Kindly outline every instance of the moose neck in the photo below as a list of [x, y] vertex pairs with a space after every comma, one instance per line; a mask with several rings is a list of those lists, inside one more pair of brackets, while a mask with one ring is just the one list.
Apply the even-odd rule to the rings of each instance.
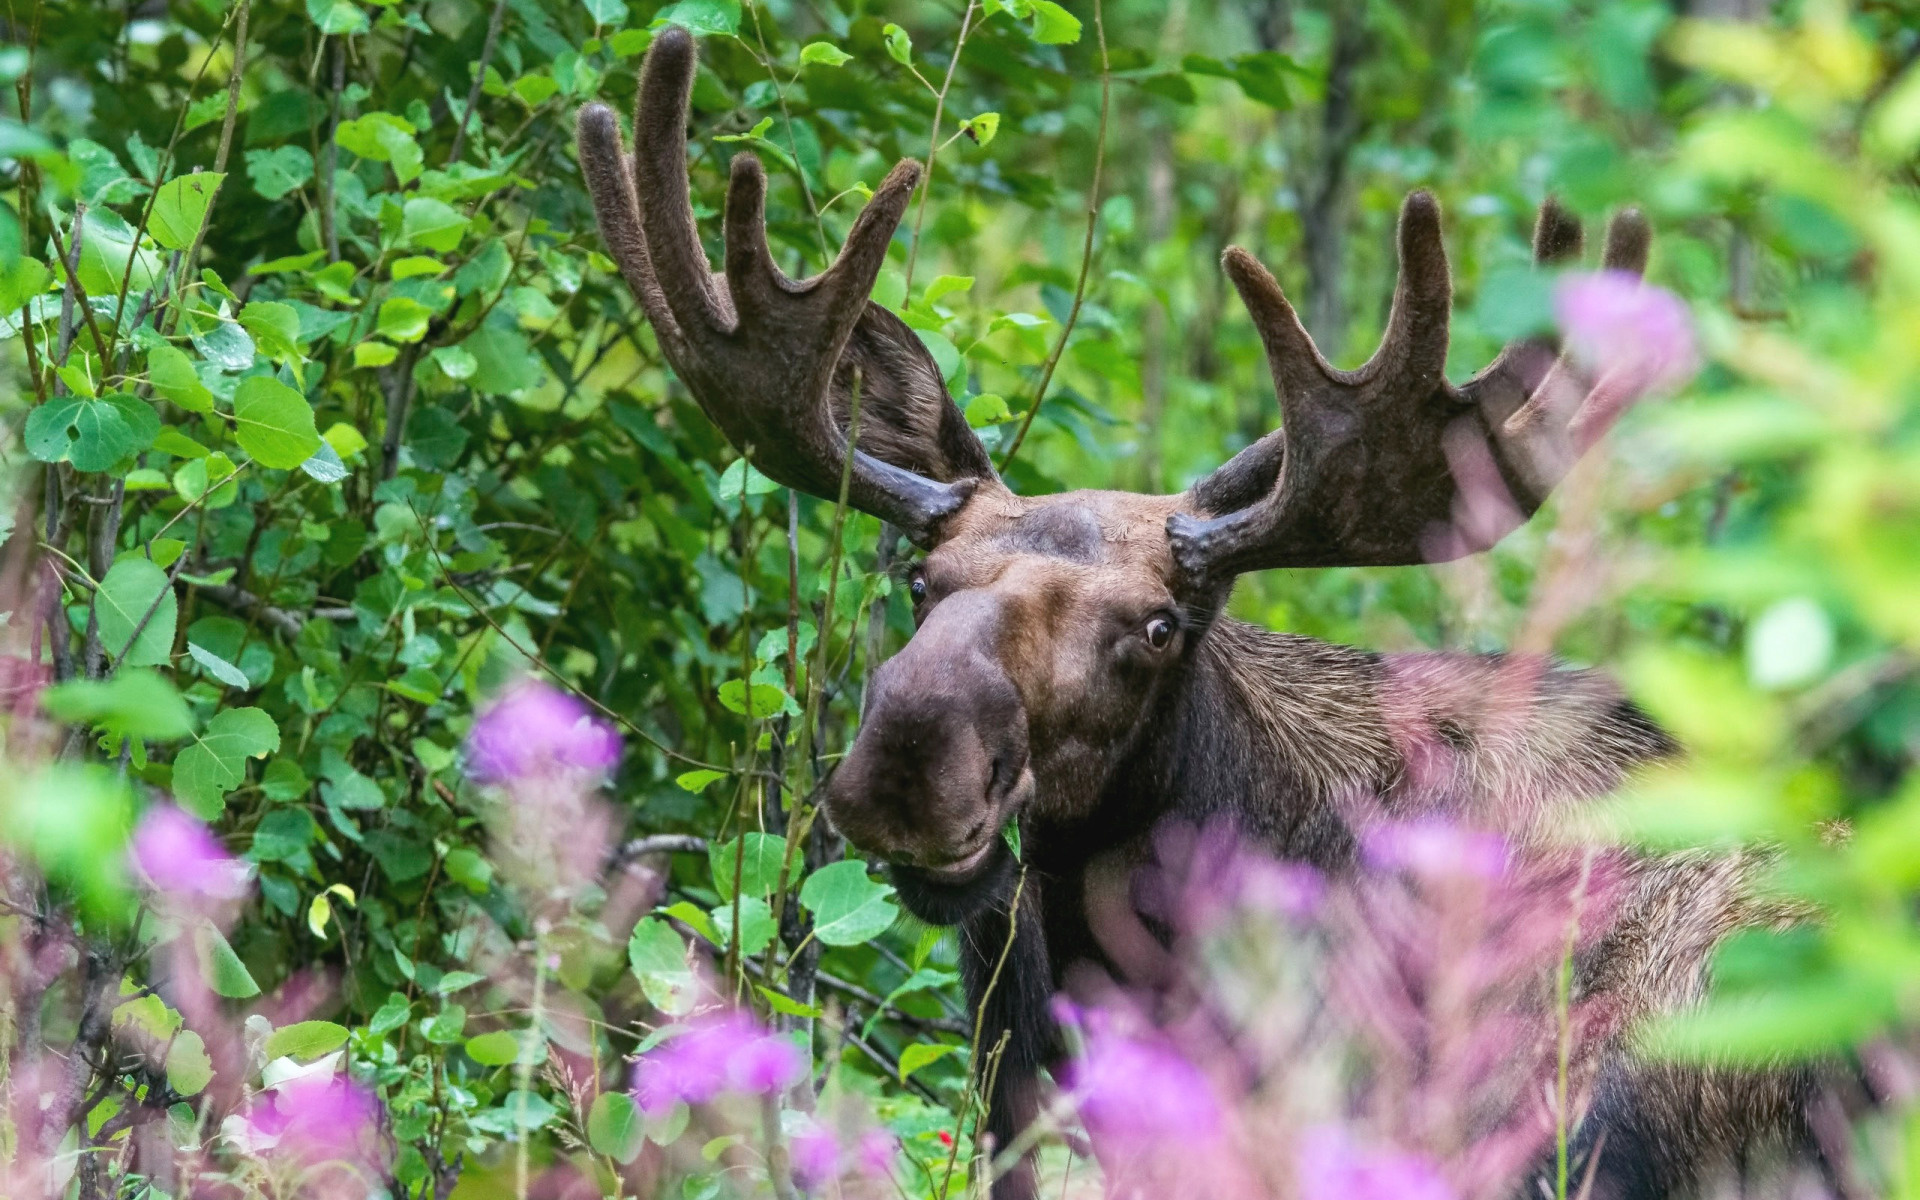
[[1332, 868], [1351, 854], [1350, 821], [1370, 810], [1395, 814], [1442, 809], [1509, 824], [1524, 824], [1546, 807], [1611, 791], [1636, 764], [1674, 754], [1676, 745], [1602, 675], [1516, 656], [1428, 653], [1383, 655], [1267, 630], [1223, 617], [1208, 631], [1183, 675], [1171, 682], [1132, 748], [1117, 762], [1092, 819], [1037, 829], [1042, 854], [1059, 868], [1100, 853], [1143, 856], [1155, 829], [1170, 820], [1200, 826], [1226, 821], [1274, 853]]

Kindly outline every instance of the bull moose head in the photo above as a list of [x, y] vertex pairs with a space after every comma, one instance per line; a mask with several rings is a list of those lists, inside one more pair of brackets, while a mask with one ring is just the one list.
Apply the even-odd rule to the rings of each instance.
[[[868, 298], [921, 169], [903, 160], [875, 191], [834, 264], [818, 277], [794, 282], [773, 263], [764, 232], [765, 172], [750, 152], [734, 157], [726, 206], [724, 270], [711, 272], [689, 204], [685, 133], [696, 51], [686, 31], [665, 29], [645, 59], [629, 158], [612, 110], [592, 104], [579, 117], [580, 158], [605, 242], [653, 326], [663, 355], [709, 416], [773, 481], [822, 498], [846, 494], [852, 506], [892, 524], [928, 553], [909, 576], [917, 633], [872, 675], [858, 738], [830, 782], [825, 812], [847, 839], [926, 884], [963, 889], [1005, 855], [998, 833], [1010, 818], [1069, 820], [1090, 813], [1166, 690], [1177, 685], [1239, 573], [1276, 568], [1431, 563], [1484, 549], [1525, 521], [1620, 409], [1622, 387], [1584, 377], [1545, 337], [1514, 342], [1486, 369], [1456, 387], [1443, 376], [1452, 295], [1436, 200], [1421, 190], [1405, 199], [1398, 225], [1399, 277], [1378, 351], [1357, 371], [1335, 370], [1319, 353], [1271, 274], [1246, 250], [1228, 249], [1223, 262], [1263, 338], [1280, 405], [1281, 426], [1177, 496], [1086, 490], [1026, 498], [1012, 493], [949, 396], [933, 358], [906, 324]], [[1540, 264], [1578, 255], [1581, 225], [1550, 200], [1540, 211], [1533, 245]], [[1639, 273], [1649, 244], [1645, 222], [1629, 211], [1610, 223], [1606, 266]]]

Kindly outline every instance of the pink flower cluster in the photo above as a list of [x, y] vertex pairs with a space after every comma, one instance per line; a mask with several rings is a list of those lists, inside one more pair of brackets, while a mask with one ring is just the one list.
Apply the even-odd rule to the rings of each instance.
[[1429, 882], [1458, 877], [1487, 881], [1499, 878], [1509, 867], [1512, 852], [1504, 838], [1492, 832], [1475, 829], [1436, 817], [1424, 817], [1406, 821], [1384, 821], [1368, 829], [1361, 840], [1364, 860], [1376, 870], [1405, 872]]
[[828, 1128], [817, 1125], [793, 1137], [789, 1144], [792, 1173], [797, 1184], [810, 1191], [821, 1189], [850, 1174], [877, 1181], [891, 1178], [897, 1147], [894, 1137], [883, 1129], [871, 1127], [849, 1139]]
[[132, 866], [160, 892], [186, 906], [240, 898], [248, 891], [249, 878], [246, 866], [230, 855], [203, 823], [174, 806], [161, 804], [147, 809], [135, 829], [128, 848]]
[[1063, 1002], [1055, 1006], [1062, 1019], [1081, 1026], [1085, 1054], [1066, 1071], [1066, 1080], [1088, 1130], [1097, 1137], [1130, 1142], [1212, 1139], [1222, 1128], [1223, 1108], [1210, 1079], [1166, 1035], [1119, 1009], [1078, 1010]]
[[1296, 1159], [1301, 1200], [1454, 1200], [1455, 1193], [1431, 1161], [1421, 1155], [1360, 1145], [1346, 1128], [1334, 1124], [1309, 1127], [1301, 1136]]
[[315, 1075], [289, 1081], [265, 1093], [246, 1114], [243, 1139], [253, 1147], [293, 1157], [307, 1164], [364, 1162], [375, 1149], [370, 1142], [380, 1120], [381, 1104], [371, 1092], [347, 1079]]
[[1555, 316], [1575, 360], [1599, 376], [1618, 374], [1633, 394], [1673, 390], [1686, 382], [1699, 367], [1690, 315], [1684, 302], [1671, 292], [1645, 282], [1632, 272], [1611, 271], [1571, 274], [1563, 278], [1555, 292]]
[[790, 1038], [764, 1030], [749, 1013], [731, 1010], [697, 1017], [687, 1031], [642, 1056], [638, 1066], [634, 1096], [645, 1113], [658, 1118], [669, 1114], [676, 1103], [705, 1104], [724, 1094], [769, 1095], [783, 1091], [804, 1077], [808, 1066], [800, 1049]]
[[621, 759], [621, 741], [611, 726], [592, 717], [586, 706], [574, 697], [533, 679], [514, 684], [476, 719], [467, 738], [468, 771], [474, 779], [484, 783], [506, 785], [560, 776], [599, 775], [610, 771]]

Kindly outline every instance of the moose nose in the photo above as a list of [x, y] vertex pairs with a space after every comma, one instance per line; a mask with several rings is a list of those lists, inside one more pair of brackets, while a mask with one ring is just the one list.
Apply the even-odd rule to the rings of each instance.
[[956, 596], [943, 603], [900, 653], [880, 667], [871, 678], [862, 728], [828, 786], [827, 813], [834, 826], [857, 846], [901, 863], [955, 871], [979, 860], [1000, 827], [1027, 771], [1027, 721], [1016, 687], [992, 653], [996, 608], [989, 600]]

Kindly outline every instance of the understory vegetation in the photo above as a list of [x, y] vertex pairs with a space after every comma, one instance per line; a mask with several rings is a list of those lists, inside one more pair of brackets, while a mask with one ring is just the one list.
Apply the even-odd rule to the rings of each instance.
[[[953, 934], [904, 917], [885, 876], [815, 818], [820, 787], [856, 731], [866, 675], [912, 632], [899, 543], [871, 517], [788, 491], [748, 468], [678, 383], [599, 237], [574, 148], [574, 115], [595, 98], [631, 114], [639, 62], [667, 23], [700, 38], [689, 145], [694, 206], [716, 264], [728, 160], [748, 152], [766, 166], [772, 252], [794, 278], [822, 271], [895, 161], [927, 167], [873, 295], [915, 329], [1014, 490], [1179, 490], [1278, 423], [1260, 341], [1218, 263], [1235, 243], [1270, 265], [1336, 367], [1361, 363], [1382, 330], [1394, 284], [1394, 215], [1409, 189], [1438, 196], [1456, 282], [1449, 377], [1464, 381], [1513, 338], [1595, 318], [1562, 278], [1530, 268], [1533, 213], [1550, 194], [1589, 223], [1636, 204], [1655, 230], [1649, 280], [1678, 299], [1663, 317], [1596, 336], [1675, 339], [1669, 371], [1530, 524], [1491, 553], [1433, 567], [1293, 570], [1246, 578], [1231, 612], [1261, 625], [1374, 649], [1508, 650], [1603, 667], [1688, 750], [1591, 814], [1587, 843], [1763, 852], [1769, 886], [1819, 919], [1723, 946], [1707, 1004], [1645, 1031], [1649, 1053], [1752, 1064], [1837, 1056], [1880, 1082], [1884, 1103], [1823, 1128], [1838, 1195], [1920, 1195], [1920, 909], [1920, 10], [1900, 1], [1727, 6], [1631, 0], [1071, 0], [5, 0], [0, 19], [0, 1021], [0, 1195], [23, 1197], [981, 1197], [1010, 1152], [975, 1138], [993, 1055], [961, 994]], [[1560, 1197], [1580, 1194], [1582, 1091], [1567, 1046], [1605, 1024], [1564, 983], [1607, 898], [1601, 858], [1533, 863], [1487, 831], [1432, 825], [1372, 848], [1353, 888], [1224, 849], [1182, 945], [1250, 1039], [1232, 1048], [1119, 1011], [1063, 1011], [1081, 1058], [1033, 1132], [1047, 1195], [1504, 1198], [1540, 1160]], [[1501, 1007], [1540, 976], [1562, 984], [1531, 1026]]]

